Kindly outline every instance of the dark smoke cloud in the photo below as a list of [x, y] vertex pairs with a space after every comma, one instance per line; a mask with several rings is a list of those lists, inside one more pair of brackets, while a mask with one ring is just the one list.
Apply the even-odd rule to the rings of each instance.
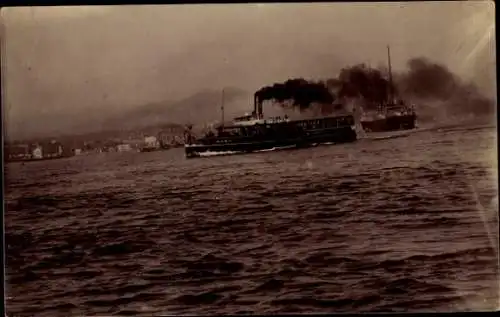
[[394, 73], [393, 86], [389, 83], [387, 71], [371, 68], [363, 64], [353, 66], [342, 69], [338, 77], [327, 80], [327, 85], [337, 88], [337, 98], [364, 98], [364, 108], [368, 109], [387, 100], [391, 89], [395, 97], [415, 102], [418, 110], [426, 111], [426, 103], [438, 102], [444, 113], [448, 115], [473, 114], [478, 115], [494, 113], [495, 107], [494, 102], [483, 95], [474, 84], [463, 82], [458, 76], [454, 74], [445, 66], [432, 62], [424, 57], [410, 59], [407, 63], [407, 70], [400, 73]]
[[288, 100], [301, 111], [310, 109], [313, 104], [319, 104], [321, 113], [327, 114], [339, 109], [338, 105], [333, 105], [334, 100], [342, 102], [354, 99], [361, 99], [364, 110], [374, 109], [379, 105], [387, 101], [391, 91], [395, 98], [401, 98], [409, 102], [415, 103], [416, 108], [424, 117], [436, 119], [440, 116], [458, 116], [466, 114], [479, 115], [492, 114], [495, 110], [495, 103], [483, 95], [474, 84], [464, 82], [444, 66], [430, 61], [425, 58], [413, 58], [407, 62], [407, 71], [393, 74], [393, 84], [389, 83], [387, 70], [368, 67], [364, 64], [360, 64], [343, 68], [337, 77], [320, 82], [310, 82], [303, 79], [295, 79], [289, 80], [284, 83], [262, 88], [255, 95], [260, 101], [273, 100], [282, 104]]
[[336, 89], [338, 98], [363, 98], [369, 105], [377, 103], [379, 104], [387, 100], [387, 98], [391, 92], [395, 92], [396, 88], [392, 84], [392, 91], [389, 80], [387, 80], [381, 70], [368, 67], [364, 64], [360, 64], [341, 69], [339, 76], [336, 78], [330, 79], [326, 81], [327, 86], [333, 89]]
[[472, 114], [477, 115], [492, 114], [495, 110], [495, 105], [494, 101], [484, 96], [473, 83], [468, 83], [464, 82], [444, 66], [432, 62], [424, 58], [415, 58], [408, 61], [407, 65], [408, 69], [405, 73], [397, 74], [398, 79], [397, 83], [403, 97], [420, 102], [431, 102], [435, 101], [440, 102], [440, 107], [445, 109], [447, 114], [457, 115], [464, 114]]
[[264, 87], [255, 93], [255, 97], [261, 102], [268, 100], [273, 100], [282, 104], [285, 101], [290, 101], [301, 110], [308, 109], [313, 103], [330, 104], [334, 102], [334, 96], [323, 83], [310, 82], [301, 78], [299, 79], [294, 79], [288, 80], [284, 83], [277, 83], [271, 86]]
[[[336, 105], [332, 105], [334, 101], [349, 98], [363, 98], [367, 103], [368, 107], [381, 103], [387, 100], [390, 84], [381, 71], [377, 69], [370, 68], [363, 64], [360, 64], [349, 67], [343, 68], [338, 77], [319, 82], [311, 82], [301, 78], [288, 80], [284, 83], [278, 83], [271, 86], [264, 87], [259, 90], [255, 94], [259, 101], [272, 100], [286, 106], [283, 101], [291, 101], [293, 106], [297, 107], [301, 111], [309, 109], [315, 104], [319, 104], [320, 113], [326, 114], [330, 113], [343, 107]], [[392, 92], [397, 89], [393, 85]]]
[[407, 62], [408, 71], [400, 75], [399, 85], [407, 96], [418, 96], [422, 98], [429, 98], [433, 99], [446, 100], [452, 97], [453, 91], [458, 88], [458, 78], [445, 67], [441, 65], [433, 63], [424, 58], [414, 58]]

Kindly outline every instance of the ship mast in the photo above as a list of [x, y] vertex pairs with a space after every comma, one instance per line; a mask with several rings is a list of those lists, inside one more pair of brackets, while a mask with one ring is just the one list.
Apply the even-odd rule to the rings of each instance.
[[221, 100], [221, 125], [224, 126], [224, 89], [222, 89]]
[[391, 62], [390, 49], [389, 45], [387, 46], [388, 62], [389, 81], [389, 100], [392, 104], [394, 102], [393, 89], [393, 84], [392, 71]]

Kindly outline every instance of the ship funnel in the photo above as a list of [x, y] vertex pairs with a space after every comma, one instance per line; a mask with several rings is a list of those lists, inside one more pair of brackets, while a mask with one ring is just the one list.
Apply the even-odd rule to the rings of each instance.
[[254, 108], [253, 115], [256, 115], [257, 111], [257, 101], [258, 97], [257, 99], [257, 94], [254, 94]]
[[256, 92], [254, 95], [254, 111], [253, 115], [257, 117], [255, 118], [262, 118], [263, 114], [263, 111], [262, 102], [258, 96], [258, 95]]

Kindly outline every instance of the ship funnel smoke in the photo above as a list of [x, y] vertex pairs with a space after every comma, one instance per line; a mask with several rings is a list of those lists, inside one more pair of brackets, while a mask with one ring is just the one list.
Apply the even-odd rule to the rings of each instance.
[[338, 76], [323, 81], [313, 82], [301, 78], [289, 80], [262, 88], [254, 94], [258, 104], [270, 99], [286, 108], [292, 107], [302, 112], [318, 109], [323, 114], [328, 114], [341, 109], [348, 111], [354, 110], [349, 106], [355, 99], [360, 112], [375, 110], [382, 104], [387, 103], [391, 94], [397, 99], [401, 98], [409, 103], [413, 103], [419, 115], [419, 120], [428, 121], [441, 121], [446, 118], [456, 117], [485, 115], [494, 113], [496, 105], [494, 101], [484, 96], [474, 84], [465, 82], [444, 66], [430, 61], [422, 57], [410, 59], [407, 63], [407, 70], [399, 72], [393, 72], [393, 84], [389, 80], [388, 70], [381, 67], [373, 68], [363, 64], [359, 64], [342, 68]]
[[330, 92], [324, 83], [318, 82], [310, 82], [301, 78], [299, 79], [290, 79], [283, 83], [277, 83], [271, 86], [267, 86], [262, 88], [255, 93], [256, 99], [260, 102], [271, 100], [282, 104], [286, 101], [291, 101], [292, 106], [297, 107], [301, 112], [311, 107], [312, 103], [328, 104], [332, 104], [335, 99], [334, 95]]
[[[334, 101], [339, 100], [348, 100], [352, 98], [362, 98], [368, 102], [367, 106], [379, 104], [387, 100], [390, 85], [381, 70], [367, 67], [363, 64], [343, 68], [337, 78], [331, 78], [324, 81], [315, 82], [311, 82], [304, 79], [290, 79], [283, 83], [277, 83], [271, 86], [263, 87], [254, 94], [258, 102], [272, 100], [280, 104], [284, 107], [288, 107], [290, 104], [302, 112], [310, 109], [318, 108], [321, 113], [326, 114], [345, 108], [341, 104], [333, 105]], [[395, 85], [392, 91], [397, 91]]]

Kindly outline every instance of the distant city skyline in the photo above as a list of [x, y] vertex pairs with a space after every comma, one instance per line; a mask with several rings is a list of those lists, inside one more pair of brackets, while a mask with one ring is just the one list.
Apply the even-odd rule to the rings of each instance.
[[[105, 119], [150, 103], [177, 101], [206, 90], [218, 90], [225, 86], [239, 87], [251, 94], [262, 86], [293, 77], [324, 78], [335, 76], [341, 67], [364, 62], [375, 66], [386, 62], [386, 46], [391, 45], [393, 67], [396, 71], [404, 69], [406, 61], [413, 57], [423, 56], [442, 64], [466, 80], [472, 80], [486, 93], [491, 94], [495, 69], [494, 2], [361, 3], [271, 4], [267, 5], [237, 4], [139, 6], [3, 8], [2, 15], [4, 30], [3, 82], [5, 125], [12, 136], [32, 137], [39, 134], [66, 133], [79, 130], [104, 128]], [[245, 110], [249, 109], [247, 97], [226, 106]], [[175, 123], [176, 117], [163, 119]]]

